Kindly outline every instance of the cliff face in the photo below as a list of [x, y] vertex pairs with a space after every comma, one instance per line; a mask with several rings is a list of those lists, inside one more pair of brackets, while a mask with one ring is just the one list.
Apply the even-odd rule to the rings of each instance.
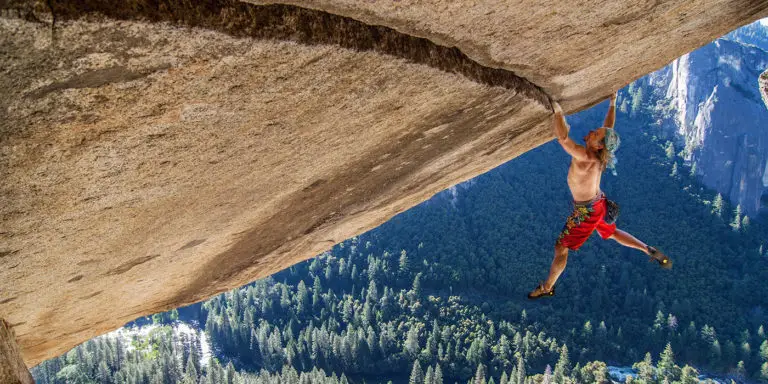
[[[672, 118], [666, 128], [677, 135], [678, 150], [682, 150], [686, 161], [695, 165], [696, 172], [707, 186], [719, 191], [735, 204], [740, 204], [747, 215], [754, 215], [766, 206], [760, 200], [768, 188], [768, 130], [763, 126], [768, 119], [768, 111], [762, 99], [759, 84], [759, 76], [768, 66], [768, 53], [754, 45], [749, 45], [723, 39], [718, 40], [676, 60], [669, 66], [652, 75], [654, 86], [665, 92], [665, 103], [671, 107]], [[754, 43], [762, 43], [763, 39], [750, 39]]]
[[549, 94], [571, 112], [589, 106], [634, 79], [736, 27], [768, 15], [768, 4], [758, 0], [582, 3], [578, 6], [527, 1], [514, 4], [485, 0], [466, 5], [435, 0], [410, 4], [395, 2], [311, 1], [269, 7], [224, 0], [207, 2], [153, 1], [4, 2], [0, 26], [0, 85], [5, 92], [0, 98], [0, 200], [0, 314], [13, 328], [26, 363], [31, 366], [135, 318], [199, 300], [272, 273], [317, 254], [337, 242], [370, 229], [441, 190], [485, 171], [549, 140]]
[[768, 23], [761, 21], [759, 21], [740, 28], [722, 37], [725, 39], [741, 43], [747, 45], [752, 45], [762, 49], [768, 51]]

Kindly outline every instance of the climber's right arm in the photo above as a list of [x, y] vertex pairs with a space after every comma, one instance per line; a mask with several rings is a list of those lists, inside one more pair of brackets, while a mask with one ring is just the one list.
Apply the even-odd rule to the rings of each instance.
[[587, 160], [588, 156], [585, 148], [575, 143], [569, 136], [569, 127], [565, 119], [565, 116], [558, 102], [553, 102], [554, 115], [553, 116], [553, 131], [558, 141], [565, 151], [573, 157], [579, 160]]

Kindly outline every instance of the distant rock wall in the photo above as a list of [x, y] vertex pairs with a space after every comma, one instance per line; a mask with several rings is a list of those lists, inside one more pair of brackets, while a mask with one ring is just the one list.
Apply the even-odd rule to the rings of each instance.
[[738, 42], [747, 45], [752, 45], [762, 49], [768, 51], [768, 24], [766, 24], [762, 21], [758, 21], [740, 28], [722, 37], [725, 39]]
[[686, 163], [695, 164], [696, 172], [707, 186], [719, 191], [734, 204], [740, 204], [743, 212], [751, 216], [768, 207], [763, 196], [768, 190], [768, 126], [768, 111], [761, 95], [759, 80], [760, 75], [768, 66], [768, 53], [754, 45], [747, 45], [724, 39], [720, 39], [676, 60], [669, 66], [651, 75], [653, 86], [663, 89], [674, 116], [667, 128], [675, 134], [678, 139], [676, 145], [678, 151], [682, 150]]

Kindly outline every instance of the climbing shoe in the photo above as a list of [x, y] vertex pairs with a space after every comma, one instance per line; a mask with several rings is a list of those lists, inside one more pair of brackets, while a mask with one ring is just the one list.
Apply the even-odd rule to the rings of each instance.
[[528, 299], [533, 300], [538, 299], [544, 297], [550, 297], [555, 295], [555, 288], [554, 286], [548, 291], [544, 289], [544, 282], [541, 282], [533, 291], [528, 294]]
[[653, 262], [653, 261], [658, 262], [660, 266], [664, 269], [671, 269], [673, 263], [671, 259], [663, 253], [657, 249], [651, 246], [647, 246], [649, 253], [650, 261]]

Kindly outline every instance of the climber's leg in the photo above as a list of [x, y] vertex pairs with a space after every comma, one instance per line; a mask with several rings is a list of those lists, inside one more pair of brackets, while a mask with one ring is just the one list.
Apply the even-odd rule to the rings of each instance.
[[608, 236], [607, 239], [612, 239], [624, 246], [636, 249], [641, 251], [648, 255], [650, 255], [647, 245], [632, 235], [620, 229], [616, 229], [614, 233]]

